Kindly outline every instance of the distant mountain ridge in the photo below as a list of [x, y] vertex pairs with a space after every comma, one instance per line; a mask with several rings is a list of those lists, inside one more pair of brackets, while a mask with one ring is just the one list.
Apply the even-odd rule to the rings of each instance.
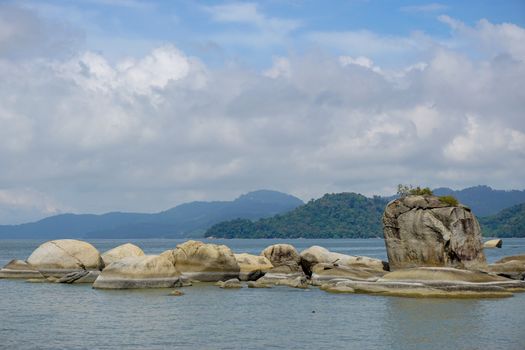
[[216, 224], [206, 231], [205, 237], [236, 238], [363, 238], [382, 237], [382, 214], [388, 201], [384, 198], [376, 196], [372, 198], [368, 198], [360, 194], [354, 193], [340, 193], [336, 194], [325, 194], [321, 199], [313, 200], [286, 213], [268, 218], [264, 218], [254, 222], [246, 219], [237, 219]]
[[480, 218], [479, 221], [485, 236], [502, 237], [525, 237], [525, 202], [505, 209], [494, 215]]
[[[384, 209], [388, 202], [398, 196], [369, 198], [355, 193], [340, 193], [338, 194], [327, 194], [317, 200], [313, 200], [289, 212], [269, 218], [264, 218], [254, 222], [246, 219], [239, 219], [222, 222], [212, 226], [206, 233], [206, 237], [235, 238], [359, 238], [382, 237], [383, 233], [382, 224], [382, 216]], [[520, 200], [525, 191], [506, 191], [494, 190], [487, 186], [476, 186], [459, 191], [455, 191], [447, 188], [440, 188], [433, 191], [436, 195], [456, 195], [460, 202], [470, 207], [478, 218], [482, 227], [482, 232], [485, 236], [489, 235], [504, 237], [525, 237], [525, 197], [523, 203], [502, 210], [493, 216], [481, 217], [478, 213], [492, 212], [503, 206]], [[490, 194], [495, 194], [493, 199]]]
[[36, 222], [17, 225], [0, 225], [0, 238], [139, 238], [190, 237], [202, 235], [206, 229], [218, 222], [238, 218], [243, 218], [253, 220], [274, 215], [291, 210], [303, 204], [302, 200], [291, 195], [275, 191], [265, 190], [258, 190], [243, 195], [232, 201], [196, 202], [186, 203], [161, 212], [152, 214], [116, 212], [98, 215], [90, 214], [62, 214], [46, 218]]
[[462, 203], [470, 207], [475, 215], [478, 217], [493, 215], [504, 209], [518, 204], [525, 203], [525, 190], [496, 190], [484, 185], [480, 185], [459, 190], [451, 190], [453, 189], [443, 187], [434, 189], [433, 194], [440, 196], [451, 195], [457, 198]]

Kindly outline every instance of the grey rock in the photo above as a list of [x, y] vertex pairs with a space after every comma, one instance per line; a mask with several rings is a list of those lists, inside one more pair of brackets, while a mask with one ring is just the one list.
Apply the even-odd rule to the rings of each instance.
[[383, 215], [384, 233], [390, 270], [424, 266], [440, 266], [473, 269], [481, 269], [487, 266], [483, 249], [481, 233], [479, 223], [470, 210], [464, 206], [453, 206], [440, 202], [439, 198], [434, 196], [409, 196], [392, 201], [388, 204]]

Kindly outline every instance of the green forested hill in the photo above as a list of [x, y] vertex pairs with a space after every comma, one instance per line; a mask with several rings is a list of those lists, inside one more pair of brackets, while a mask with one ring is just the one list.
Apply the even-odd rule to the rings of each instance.
[[503, 210], [495, 215], [484, 217], [479, 219], [484, 236], [505, 237], [525, 237], [525, 203], [522, 203]]
[[368, 198], [362, 195], [354, 193], [341, 193], [337, 194], [326, 194], [321, 199], [313, 200], [287, 213], [253, 222], [249, 220], [240, 219], [223, 222], [212, 226], [206, 233], [206, 237], [243, 238], [353, 238], [382, 237], [382, 225], [381, 218], [387, 201], [380, 197]]

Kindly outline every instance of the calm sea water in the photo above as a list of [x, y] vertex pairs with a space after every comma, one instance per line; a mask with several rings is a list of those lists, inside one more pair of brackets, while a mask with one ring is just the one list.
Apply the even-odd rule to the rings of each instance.
[[[525, 293], [503, 299], [462, 300], [458, 299], [417, 299], [346, 294], [328, 294], [317, 289], [299, 290], [290, 288], [223, 290], [209, 284], [184, 288], [185, 295], [180, 297], [168, 296], [169, 290], [102, 291], [93, 289], [88, 285], [65, 285], [6, 280], [0, 280], [0, 348], [5, 349], [280, 349], [510, 349], [525, 350]], [[213, 240], [213, 243], [225, 243], [236, 252], [258, 253], [267, 246], [276, 242], [291, 243], [300, 250], [313, 245], [321, 245], [333, 251], [355, 255], [363, 255], [386, 259], [383, 240]], [[0, 240], [0, 264], [3, 265], [13, 258], [25, 259], [41, 242], [34, 240]], [[525, 254], [525, 239], [505, 239], [503, 249], [487, 250], [489, 262], [506, 255]], [[180, 240], [131, 240], [147, 253], [159, 253], [176, 245]], [[99, 250], [104, 251], [126, 242], [119, 240], [91, 240]]]

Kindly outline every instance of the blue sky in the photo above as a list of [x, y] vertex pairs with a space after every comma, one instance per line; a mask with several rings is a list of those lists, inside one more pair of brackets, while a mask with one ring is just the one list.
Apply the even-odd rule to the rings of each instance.
[[[447, 15], [473, 27], [482, 17], [494, 23], [508, 22], [523, 26], [525, 19], [525, 3], [521, 1], [453, 1], [432, 2], [424, 1], [372, 1], [362, 0], [330, 1], [328, 6], [322, 1], [267, 1], [259, 3], [210, 1], [205, 2], [185, 1], [93, 0], [89, 1], [53, 1], [27, 2], [28, 6], [36, 8], [41, 15], [72, 23], [81, 28], [84, 38], [83, 47], [103, 53], [115, 59], [127, 55], [144, 54], [157, 45], [164, 43], [176, 43], [178, 47], [190, 54], [197, 55], [209, 63], [222, 63], [226, 60], [236, 60], [259, 67], [270, 62], [272, 55], [282, 55], [292, 52], [303, 52], [320, 48], [343, 54], [356, 51], [356, 48], [326, 47], [320, 43], [308, 39], [311, 32], [330, 32], [367, 31], [380, 35], [395, 37], [406, 37], [418, 32], [445, 41], [450, 39], [450, 27], [437, 18], [441, 15]], [[376, 57], [378, 61], [390, 63], [387, 57]], [[273, 21], [276, 28], [270, 28]]]
[[248, 191], [265, 188], [283, 191], [307, 200], [332, 192], [352, 191], [367, 194], [392, 194], [399, 183], [436, 187], [462, 188], [483, 183], [499, 189], [525, 189], [525, 2], [521, 1], [266, 1], [262, 2], [101, 0], [65, 1], [0, 1], [0, 169], [0, 224], [23, 222], [62, 212], [159, 211], [187, 201], [231, 199]]

